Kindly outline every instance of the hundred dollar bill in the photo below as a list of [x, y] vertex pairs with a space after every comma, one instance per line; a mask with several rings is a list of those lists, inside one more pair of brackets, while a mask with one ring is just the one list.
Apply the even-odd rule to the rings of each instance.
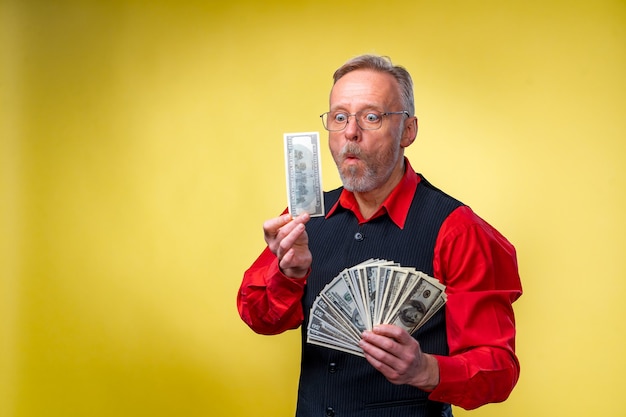
[[321, 156], [318, 132], [306, 132], [302, 133], [284, 133], [284, 142], [285, 159], [289, 213], [294, 217], [307, 211], [312, 217], [323, 216], [325, 212], [321, 179]]
[[365, 319], [359, 308], [357, 302], [361, 300], [357, 298], [348, 285], [348, 278], [342, 273], [327, 285], [322, 294], [335, 308], [342, 312], [345, 318], [358, 330], [359, 334], [366, 329]]
[[424, 324], [426, 318], [430, 318], [434, 313], [433, 308], [439, 308], [444, 304], [440, 302], [440, 296], [443, 292], [443, 287], [428, 279], [425, 275], [421, 275], [413, 287], [404, 295], [395, 312], [388, 322], [401, 327], [411, 333], [416, 330]]
[[[417, 271], [407, 268], [401, 268], [404, 273], [401, 277], [401, 281], [399, 287], [393, 284], [388, 285], [392, 291], [389, 295], [394, 297], [386, 300], [387, 303], [385, 307], [387, 312], [386, 316], [383, 319], [383, 321], [389, 323], [392, 315], [396, 313], [401, 303], [403, 294], [412, 289], [417, 283], [421, 276], [417, 274]], [[391, 275], [393, 280], [395, 275]]]
[[379, 272], [383, 277], [385, 284], [384, 292], [381, 301], [381, 308], [379, 312], [380, 316], [376, 319], [380, 323], [388, 323], [388, 317], [394, 313], [394, 308], [397, 299], [405, 285], [409, 275], [409, 271], [400, 267], [386, 266], [382, 266]]
[[357, 273], [358, 282], [367, 321], [368, 325], [366, 326], [369, 330], [376, 324], [374, 320], [376, 291], [377, 290], [379, 265], [376, 263], [371, 263], [364, 266], [353, 268]]

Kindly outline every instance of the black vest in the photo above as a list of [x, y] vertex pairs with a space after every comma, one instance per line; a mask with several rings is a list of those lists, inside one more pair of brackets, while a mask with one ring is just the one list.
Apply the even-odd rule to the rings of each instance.
[[[321, 217], [311, 219], [307, 225], [309, 245], [313, 258], [312, 271], [308, 279], [303, 300], [305, 318], [302, 327], [302, 356], [296, 417], [340, 416], [345, 417], [387, 417], [398, 416], [441, 417], [442, 409], [448, 414], [450, 410], [449, 405], [427, 400], [428, 393], [407, 385], [394, 385], [361, 357], [306, 343], [306, 333], [309, 312], [313, 302], [323, 287], [344, 269], [371, 258], [387, 259], [408, 267], [413, 267], [432, 276], [434, 247], [441, 225], [451, 212], [463, 204], [430, 185], [423, 177], [417, 188], [404, 228], [400, 230], [386, 214], [360, 226], [353, 212], [340, 207], [329, 219]], [[414, 335], [425, 352], [442, 355], [448, 354], [444, 309], [442, 309]], [[325, 193], [325, 204], [327, 213], [338, 199], [342, 188]]]

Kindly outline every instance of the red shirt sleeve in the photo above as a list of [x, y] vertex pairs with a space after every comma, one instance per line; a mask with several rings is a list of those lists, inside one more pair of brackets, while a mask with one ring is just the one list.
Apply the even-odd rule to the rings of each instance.
[[289, 278], [282, 273], [278, 266], [278, 259], [267, 247], [245, 273], [237, 297], [237, 305], [239, 313], [242, 319], [251, 329], [260, 334], [271, 335], [276, 334], [299, 327], [303, 321], [303, 313], [301, 301], [307, 277], [298, 279]]
[[521, 295], [522, 291], [517, 265], [515, 249], [499, 232], [479, 217], [469, 207], [463, 206], [455, 210], [442, 225], [435, 247], [434, 262], [434, 275], [445, 284], [448, 297], [446, 305], [446, 316], [449, 356], [437, 356], [440, 372], [440, 384], [430, 393], [430, 399], [450, 403], [468, 409], [476, 408], [487, 403], [504, 401], [509, 395], [518, 380], [520, 368], [515, 352], [515, 322], [512, 304]]

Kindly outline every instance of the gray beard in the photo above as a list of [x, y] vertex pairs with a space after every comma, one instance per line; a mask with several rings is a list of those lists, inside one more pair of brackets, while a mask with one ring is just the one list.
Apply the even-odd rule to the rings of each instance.
[[376, 175], [368, 166], [362, 176], [357, 176], [355, 166], [347, 169], [348, 172], [340, 172], [340, 177], [345, 189], [349, 191], [363, 193], [371, 191], [379, 186], [379, 180], [377, 181]]
[[368, 164], [366, 164], [363, 174], [359, 176], [356, 167], [350, 167], [345, 170], [339, 172], [340, 178], [345, 189], [352, 192], [363, 193], [371, 191], [382, 186], [389, 178], [393, 170], [393, 165], [377, 168], [383, 168], [387, 171], [381, 173], [375, 168]]
[[[365, 169], [362, 175], [358, 176], [356, 167], [349, 167], [345, 170], [342, 170], [338, 164], [339, 173], [343, 186], [347, 191], [362, 193], [369, 192], [383, 185], [390, 177], [393, 170], [393, 164], [385, 166], [391, 159], [401, 157], [401, 155], [392, 155], [393, 151], [390, 151], [390, 154], [384, 155], [383, 158], [378, 158], [373, 164], [365, 164]], [[339, 154], [340, 161], [347, 154], [352, 154], [358, 157], [361, 155], [361, 150], [356, 144], [348, 143], [343, 148]], [[398, 142], [402, 131], [397, 132]], [[386, 172], [379, 172], [382, 168]]]

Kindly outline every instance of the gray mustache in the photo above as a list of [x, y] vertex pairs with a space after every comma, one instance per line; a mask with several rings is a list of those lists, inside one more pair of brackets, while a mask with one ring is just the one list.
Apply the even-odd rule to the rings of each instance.
[[349, 143], [344, 146], [340, 152], [340, 156], [343, 158], [348, 154], [359, 157], [361, 153], [361, 150], [359, 146], [354, 144]]

